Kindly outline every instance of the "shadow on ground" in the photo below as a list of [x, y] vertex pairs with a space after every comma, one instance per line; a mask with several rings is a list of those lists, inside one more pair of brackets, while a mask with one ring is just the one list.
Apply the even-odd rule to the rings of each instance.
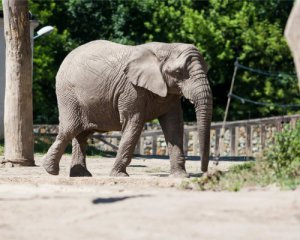
[[106, 204], [113, 203], [129, 199], [136, 198], [149, 197], [152, 195], [136, 195], [132, 196], [128, 196], [118, 197], [100, 198], [96, 198], [92, 200], [92, 203], [95, 204]]
[[130, 165], [127, 167], [132, 168], [145, 168], [148, 166], [139, 164], [133, 164], [135, 165]]

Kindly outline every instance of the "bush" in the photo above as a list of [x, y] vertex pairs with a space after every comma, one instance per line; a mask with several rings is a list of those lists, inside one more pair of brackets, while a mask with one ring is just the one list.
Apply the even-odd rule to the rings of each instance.
[[290, 125], [285, 125], [283, 131], [280, 133], [276, 134], [275, 139], [275, 144], [270, 148], [269, 148], [265, 154], [264, 160], [268, 163], [270, 168], [274, 170], [276, 176], [281, 177], [293, 178], [299, 176], [300, 158], [300, 123], [299, 121], [293, 130]]

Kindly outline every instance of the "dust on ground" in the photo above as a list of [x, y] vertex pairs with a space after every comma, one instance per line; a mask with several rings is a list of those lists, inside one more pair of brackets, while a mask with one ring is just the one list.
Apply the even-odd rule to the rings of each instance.
[[[11, 168], [0, 167], [0, 239], [18, 240], [23, 239], [102, 239], [106, 240], [115, 239], [228, 239], [300, 239], [300, 189], [293, 191], [280, 191], [276, 188], [269, 188], [265, 190], [243, 190], [237, 193], [229, 192], [202, 192], [183, 190], [179, 188], [182, 179], [168, 177], [169, 173], [169, 161], [164, 159], [154, 159], [134, 158], [128, 170], [130, 178], [122, 178], [108, 177], [114, 158], [87, 158], [88, 167], [93, 176], [92, 178], [68, 178], [70, 156], [64, 156], [61, 162], [61, 172], [59, 176], [50, 176], [40, 167], [41, 157], [36, 157], [36, 167]], [[193, 176], [199, 176], [201, 164], [197, 161], [187, 161], [186, 166], [189, 173]], [[227, 162], [221, 162], [218, 168], [224, 170], [233, 163]], [[211, 168], [217, 167], [211, 164]]]

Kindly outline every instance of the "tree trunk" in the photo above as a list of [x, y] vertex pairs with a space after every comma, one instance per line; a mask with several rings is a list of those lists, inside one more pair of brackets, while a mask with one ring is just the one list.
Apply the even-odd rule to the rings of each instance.
[[300, 1], [296, 1], [292, 10], [289, 17], [285, 30], [285, 36], [287, 40], [289, 46], [293, 54], [295, 64], [298, 78], [299, 88], [300, 86], [300, 33], [299, 29], [300, 23]]
[[30, 166], [34, 165], [33, 136], [32, 85], [32, 52], [30, 38], [30, 26], [29, 17], [28, 0], [3, 0], [4, 22], [4, 26], [6, 45], [6, 78], [5, 101], [4, 119], [5, 141], [5, 162], [9, 162], [18, 166]]

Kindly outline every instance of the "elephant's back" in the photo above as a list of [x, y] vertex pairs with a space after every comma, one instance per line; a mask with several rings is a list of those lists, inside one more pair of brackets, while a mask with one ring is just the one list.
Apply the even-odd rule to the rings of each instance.
[[[113, 62], [117, 63], [122, 59], [126, 57], [130, 52], [133, 46], [129, 46], [116, 43], [104, 40], [96, 40], [91, 42], [90, 42], [80, 46], [75, 49], [70, 53], [71, 57], [72, 58], [76, 57], [79, 61], [82, 60], [91, 60], [95, 61], [108, 62], [113, 63]], [[68, 55], [67, 58], [69, 57]]]
[[61, 65], [56, 78], [56, 82], [67, 81], [75, 85], [85, 84], [83, 85], [88, 88], [89, 80], [94, 87], [95, 81], [100, 81], [109, 79], [114, 77], [120, 71], [125, 67], [126, 61], [132, 50], [132, 46], [128, 46], [107, 41], [103, 40], [96, 40], [98, 41], [93, 41], [80, 46], [75, 49], [68, 54]]

